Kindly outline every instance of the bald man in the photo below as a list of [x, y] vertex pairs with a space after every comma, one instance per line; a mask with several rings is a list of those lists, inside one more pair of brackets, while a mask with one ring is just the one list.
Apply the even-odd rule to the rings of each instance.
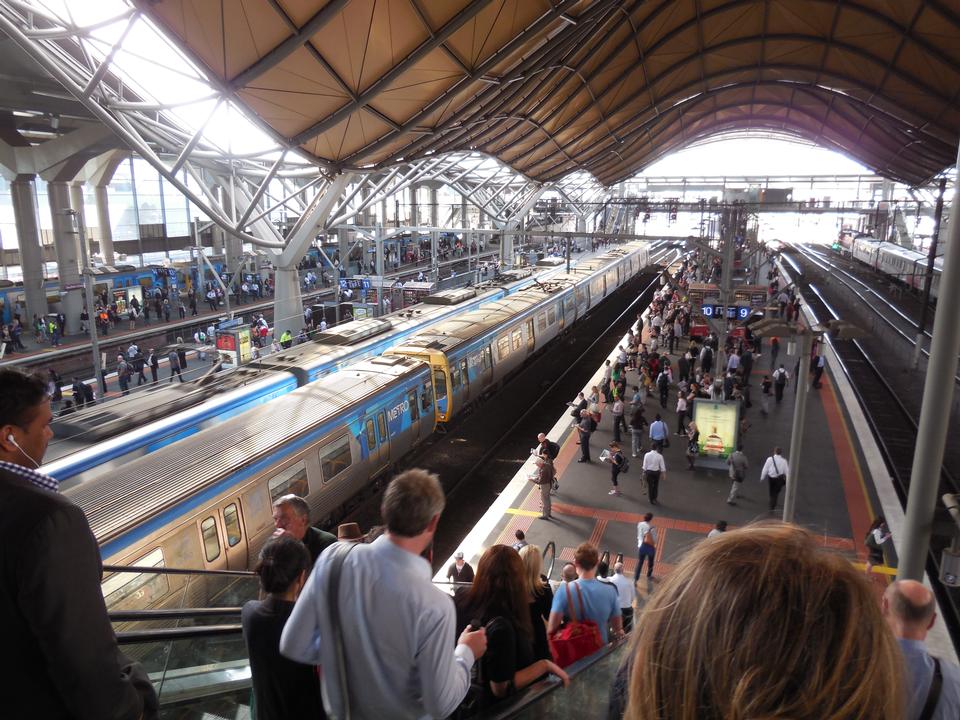
[[[920, 583], [912, 580], [901, 580], [888, 585], [882, 600], [882, 609], [885, 619], [900, 643], [908, 673], [906, 686], [908, 703], [907, 720], [955, 720], [960, 717], [960, 669], [954, 664], [931, 656], [923, 644], [936, 619], [936, 603], [932, 592]], [[940, 682], [935, 682], [937, 675], [941, 678]]]

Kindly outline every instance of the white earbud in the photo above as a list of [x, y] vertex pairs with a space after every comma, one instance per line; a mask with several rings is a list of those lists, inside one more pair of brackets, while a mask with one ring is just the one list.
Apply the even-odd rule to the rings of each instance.
[[7, 435], [7, 440], [11, 443], [33, 464], [35, 468], [39, 469], [40, 465], [37, 461], [24, 451], [19, 445], [15, 439], [12, 433]]

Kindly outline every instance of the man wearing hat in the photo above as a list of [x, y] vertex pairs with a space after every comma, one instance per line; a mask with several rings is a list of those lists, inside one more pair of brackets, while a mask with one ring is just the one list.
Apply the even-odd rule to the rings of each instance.
[[455, 555], [455, 562], [448, 567], [447, 578], [449, 581], [457, 583], [471, 583], [474, 578], [474, 571], [470, 564], [465, 562], [463, 552], [457, 551]]
[[348, 522], [338, 525], [337, 540], [343, 542], [358, 542], [362, 541], [364, 537], [357, 522]]

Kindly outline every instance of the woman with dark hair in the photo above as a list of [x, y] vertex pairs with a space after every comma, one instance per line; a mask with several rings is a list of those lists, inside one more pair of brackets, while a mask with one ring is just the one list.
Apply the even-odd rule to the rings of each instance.
[[505, 697], [515, 690], [522, 689], [547, 673], [556, 674], [566, 686], [570, 679], [553, 661], [544, 659], [534, 660], [534, 640], [529, 603], [530, 599], [526, 568], [517, 551], [505, 545], [494, 545], [483, 554], [478, 564], [472, 585], [458, 593], [455, 598], [457, 610], [457, 634], [475, 620], [486, 628], [487, 651], [479, 663], [479, 676], [484, 684], [484, 695], [481, 704]]
[[242, 611], [243, 631], [249, 654], [257, 720], [284, 720], [288, 718], [324, 718], [318, 675], [314, 667], [289, 660], [281, 655], [279, 649], [281, 633], [308, 575], [310, 567], [310, 554], [303, 543], [288, 535], [272, 538], [263, 548], [254, 571], [259, 576], [261, 589], [266, 597], [261, 601], [252, 600], [246, 603]]

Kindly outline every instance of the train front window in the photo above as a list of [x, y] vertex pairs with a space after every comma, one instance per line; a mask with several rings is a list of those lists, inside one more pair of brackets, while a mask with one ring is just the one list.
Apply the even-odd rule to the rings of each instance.
[[442, 370], [438, 369], [434, 369], [434, 383], [436, 390], [436, 395], [437, 399], [444, 399], [447, 394], [446, 377]]

